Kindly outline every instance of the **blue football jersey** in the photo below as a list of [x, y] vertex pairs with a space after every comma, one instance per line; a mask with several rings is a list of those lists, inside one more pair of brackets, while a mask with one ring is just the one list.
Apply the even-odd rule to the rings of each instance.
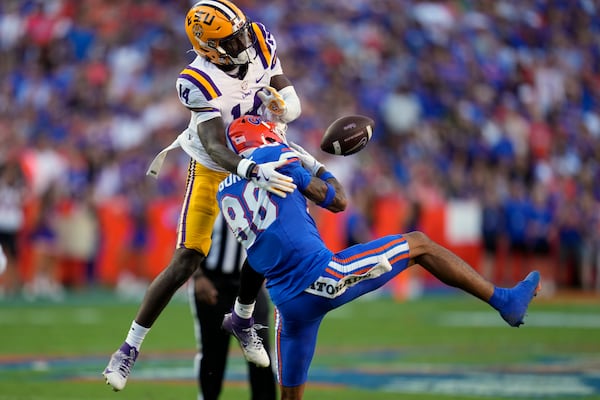
[[308, 186], [311, 176], [288, 146], [283, 144], [264, 145], [255, 150], [251, 158], [255, 162], [262, 163], [286, 159], [291, 160], [278, 171], [293, 178], [298, 189], [283, 198], [259, 188], [254, 182], [232, 175], [221, 182], [217, 196], [219, 206], [230, 228], [240, 242], [247, 250], [247, 256], [251, 266], [266, 277], [266, 284], [274, 304], [278, 305], [307, 289], [323, 273], [333, 254], [325, 245], [319, 234], [315, 222], [308, 212], [307, 201], [301, 191]]

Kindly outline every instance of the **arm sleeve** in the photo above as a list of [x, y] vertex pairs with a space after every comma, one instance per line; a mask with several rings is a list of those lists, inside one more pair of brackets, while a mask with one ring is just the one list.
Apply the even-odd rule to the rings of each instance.
[[288, 123], [296, 119], [300, 116], [301, 112], [301, 105], [300, 100], [293, 86], [287, 86], [278, 91], [282, 97], [285, 102], [286, 106], [286, 110], [284, 114], [280, 116], [280, 120], [285, 123]]

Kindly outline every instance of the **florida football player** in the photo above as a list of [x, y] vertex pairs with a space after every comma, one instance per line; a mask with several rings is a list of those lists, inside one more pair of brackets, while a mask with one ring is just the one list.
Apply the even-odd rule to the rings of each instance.
[[[234, 119], [246, 114], [264, 114], [276, 120], [282, 129], [301, 114], [300, 101], [289, 79], [284, 75], [281, 63], [277, 56], [276, 40], [262, 24], [250, 21], [236, 5], [226, 0], [204, 0], [197, 2], [185, 16], [185, 31], [197, 56], [180, 74], [176, 81], [176, 88], [179, 99], [191, 112], [190, 124], [170, 146], [160, 152], [150, 165], [148, 175], [157, 176], [168, 151], [180, 146], [190, 157], [186, 189], [178, 229], [176, 248], [169, 264], [149, 286], [123, 344], [112, 356], [103, 374], [107, 382], [116, 392], [124, 388], [145, 336], [173, 295], [194, 273], [201, 274], [200, 265], [211, 245], [211, 232], [218, 210], [216, 195], [218, 183], [231, 172], [276, 195], [284, 197], [295, 188], [292, 179], [277, 172], [281, 162], [258, 163], [242, 158], [227, 147], [225, 140], [225, 127]], [[245, 329], [236, 336], [242, 340], [245, 357], [260, 366], [269, 366], [269, 358], [258, 336], [253, 329]], [[255, 277], [256, 285], [262, 285], [263, 278], [246, 266], [246, 270]], [[254, 304], [248, 304], [242, 313], [252, 314]], [[252, 288], [252, 298], [259, 291]]]
[[[513, 288], [498, 288], [481, 276], [458, 256], [429, 239], [424, 233], [416, 231], [384, 237], [334, 253], [326, 247], [307, 208], [307, 198], [324, 208], [333, 211], [342, 211], [346, 206], [346, 198], [342, 186], [324, 166], [302, 148], [293, 144], [286, 144], [274, 125], [254, 116], [245, 116], [233, 122], [228, 128], [229, 143], [236, 152], [257, 163], [288, 161], [280, 170], [294, 179], [297, 189], [284, 198], [275, 196], [257, 186], [254, 182], [230, 174], [219, 186], [218, 200], [221, 211], [233, 233], [246, 249], [250, 264], [266, 277], [267, 287], [276, 309], [275, 321], [277, 370], [282, 399], [297, 400], [302, 398], [309, 368], [314, 352], [319, 325], [326, 313], [366, 293], [376, 289], [410, 266], [420, 265], [444, 283], [461, 289], [486, 302], [496, 309], [510, 326], [519, 326], [532, 299], [539, 288], [540, 274], [535, 270]], [[224, 321], [227, 327], [231, 320], [229, 313]]]

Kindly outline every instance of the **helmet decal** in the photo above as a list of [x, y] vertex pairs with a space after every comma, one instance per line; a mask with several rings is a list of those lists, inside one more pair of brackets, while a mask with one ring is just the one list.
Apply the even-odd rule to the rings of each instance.
[[196, 22], [192, 28], [192, 31], [197, 40], [202, 36], [203, 32], [202, 26], [199, 24], [197, 23]]
[[196, 7], [202, 5], [209, 6], [216, 9], [225, 15], [230, 21], [234, 21], [238, 16], [235, 9], [233, 8], [233, 4], [227, 2], [215, 0], [205, 0], [197, 3], [193, 6]]
[[[259, 125], [264, 122], [263, 121], [260, 116], [248, 115], [243, 118], [249, 123], [255, 125]], [[267, 127], [269, 130], [270, 126], [269, 128], [267, 124]]]

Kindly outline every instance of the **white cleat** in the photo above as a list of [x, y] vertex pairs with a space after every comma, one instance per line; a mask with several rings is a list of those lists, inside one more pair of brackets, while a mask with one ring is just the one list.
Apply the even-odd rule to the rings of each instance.
[[130, 346], [125, 342], [115, 353], [113, 353], [109, 362], [103, 373], [106, 383], [112, 387], [114, 391], [119, 391], [125, 388], [127, 381], [139, 353], [135, 347]]
[[251, 324], [250, 328], [241, 328], [234, 326], [232, 318], [232, 314], [229, 313], [225, 315], [222, 325], [223, 329], [224, 329], [235, 336], [240, 344], [243, 353], [246, 360], [253, 363], [259, 367], [268, 367], [270, 364], [270, 358], [262, 343], [262, 339], [255, 331], [264, 327], [265, 326]]

